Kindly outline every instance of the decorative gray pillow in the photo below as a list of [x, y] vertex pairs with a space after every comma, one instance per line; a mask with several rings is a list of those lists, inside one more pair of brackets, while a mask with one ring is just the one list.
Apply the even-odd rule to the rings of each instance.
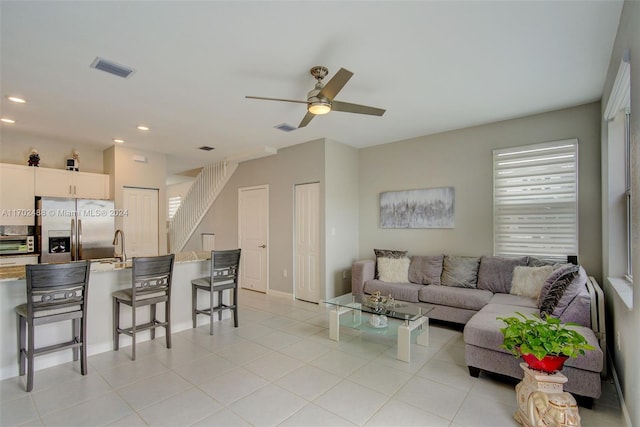
[[478, 277], [477, 288], [490, 291], [494, 293], [502, 293], [509, 294], [511, 289], [514, 268], [517, 266], [526, 266], [528, 257], [514, 258], [508, 258], [496, 256], [482, 256], [480, 262], [478, 273]]
[[412, 256], [408, 275], [409, 281], [413, 283], [429, 285], [441, 285], [441, 276], [443, 268], [443, 263], [444, 255], [439, 255], [437, 256]]
[[446, 286], [472, 288], [476, 288], [477, 286], [478, 271], [480, 263], [480, 257], [460, 256], [445, 255], [443, 263], [443, 270], [441, 279], [442, 285]]
[[394, 250], [378, 249], [373, 249], [376, 257], [376, 261], [375, 278], [379, 279], [378, 263], [377, 260], [379, 258], [384, 258], [399, 259], [407, 257], [407, 251]]
[[541, 316], [548, 315], [555, 317], [560, 317], [569, 304], [580, 291], [580, 287], [586, 285], [586, 273], [582, 267], [574, 265], [567, 265], [556, 269], [547, 279], [540, 293], [538, 302]]

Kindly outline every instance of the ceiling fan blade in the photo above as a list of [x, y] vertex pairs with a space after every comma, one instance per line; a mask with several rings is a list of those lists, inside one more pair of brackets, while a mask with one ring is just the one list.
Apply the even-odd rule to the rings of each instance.
[[300, 123], [298, 127], [299, 128], [306, 127], [309, 123], [315, 116], [314, 114], [307, 112], [306, 114]]
[[352, 72], [344, 68], [340, 68], [340, 69], [331, 79], [318, 94], [319, 98], [327, 98], [332, 101], [338, 93], [354, 74]]
[[385, 113], [386, 110], [369, 106], [337, 101], [333, 101], [331, 105], [332, 105], [332, 111], [336, 111], [354, 113], [370, 115], [381, 116]]
[[287, 102], [300, 103], [307, 104], [307, 101], [294, 100], [277, 98], [260, 97], [254, 96], [245, 96], [245, 98], [262, 100], [277, 101]]

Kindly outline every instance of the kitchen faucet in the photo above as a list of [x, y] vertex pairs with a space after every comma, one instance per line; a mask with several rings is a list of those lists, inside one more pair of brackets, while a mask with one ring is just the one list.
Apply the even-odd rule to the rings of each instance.
[[[115, 232], [113, 241], [112, 243], [114, 246], [118, 244], [121, 239], [121, 252], [119, 253], [115, 252], [115, 247], [114, 250], [114, 256], [115, 258], [119, 258], [122, 262], [126, 263], [127, 259], [125, 251], [125, 237], [124, 233], [121, 229], [117, 229]], [[120, 235], [120, 239], [119, 238]]]

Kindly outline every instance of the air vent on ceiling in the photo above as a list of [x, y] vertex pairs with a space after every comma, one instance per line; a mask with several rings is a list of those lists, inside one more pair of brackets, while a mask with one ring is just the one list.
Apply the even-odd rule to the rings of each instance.
[[275, 128], [285, 132], [289, 132], [293, 131], [297, 129], [298, 128], [294, 126], [286, 123], [284, 123], [274, 126]]
[[211, 151], [215, 149], [214, 147], [206, 146], [202, 146], [198, 148], [201, 150], [206, 151]]
[[123, 78], [127, 78], [136, 71], [129, 67], [127, 67], [105, 59], [103, 58], [97, 57], [90, 66], [91, 67]]

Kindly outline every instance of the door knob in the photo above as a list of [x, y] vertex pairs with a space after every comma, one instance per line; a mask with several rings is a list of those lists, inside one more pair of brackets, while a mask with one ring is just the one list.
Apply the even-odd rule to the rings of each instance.
[[262, 245], [257, 246], [260, 248], [266, 248], [266, 244], [264, 244]]

